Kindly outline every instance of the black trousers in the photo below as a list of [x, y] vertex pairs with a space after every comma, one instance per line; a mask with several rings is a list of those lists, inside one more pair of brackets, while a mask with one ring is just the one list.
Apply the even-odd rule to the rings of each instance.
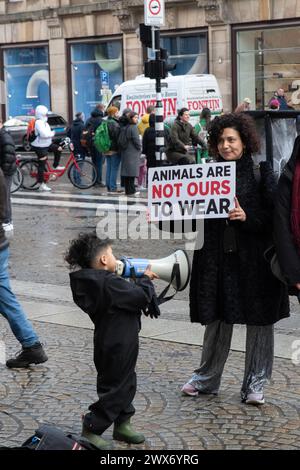
[[125, 194], [128, 195], [134, 194], [136, 192], [135, 183], [134, 185], [135, 179], [135, 177], [127, 176], [124, 177]]
[[95, 434], [101, 435], [106, 429], [110, 427], [112, 423], [118, 425], [126, 421], [135, 414], [135, 409], [132, 403], [136, 392], [136, 374], [133, 370], [132, 372], [125, 382], [114, 387], [106, 388], [102, 382], [102, 378], [98, 374], [97, 381], [97, 390], [98, 394], [101, 398], [96, 402], [89, 406], [90, 412], [85, 415], [84, 420], [84, 426], [89, 430]]

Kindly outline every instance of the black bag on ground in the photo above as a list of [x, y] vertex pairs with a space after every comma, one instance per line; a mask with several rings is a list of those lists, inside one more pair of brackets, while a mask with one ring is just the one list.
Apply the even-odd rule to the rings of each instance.
[[91, 443], [84, 438], [78, 436], [63, 432], [63, 431], [53, 426], [45, 424], [41, 426], [36, 430], [34, 435], [30, 437], [22, 444], [22, 448], [33, 450], [97, 450]]

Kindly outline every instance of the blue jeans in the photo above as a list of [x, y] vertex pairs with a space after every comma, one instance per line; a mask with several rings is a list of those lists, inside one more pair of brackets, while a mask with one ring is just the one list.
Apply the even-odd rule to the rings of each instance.
[[107, 189], [111, 191], [117, 189], [117, 175], [121, 160], [121, 156], [117, 154], [113, 154], [106, 157], [106, 183]]
[[18, 341], [20, 342], [23, 347], [29, 347], [39, 341], [38, 337], [33, 329], [32, 325], [28, 320], [22, 308], [17, 300], [15, 295], [12, 291], [10, 285], [8, 271], [9, 248], [0, 251], [0, 312], [7, 320], [13, 333]]

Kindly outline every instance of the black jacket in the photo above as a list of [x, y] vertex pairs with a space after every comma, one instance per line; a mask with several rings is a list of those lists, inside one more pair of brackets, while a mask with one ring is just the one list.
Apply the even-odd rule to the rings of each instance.
[[87, 120], [85, 124], [85, 129], [90, 129], [91, 127], [92, 132], [95, 132], [97, 128], [101, 123], [103, 119], [103, 113], [99, 110], [96, 107], [91, 113], [91, 115]]
[[120, 125], [118, 119], [109, 117], [107, 120], [107, 124], [111, 141], [111, 146], [110, 151], [116, 152], [117, 154], [118, 150], [118, 139], [120, 132]]
[[292, 187], [292, 181], [297, 159], [300, 158], [300, 136], [298, 136], [295, 141], [293, 151], [291, 156], [279, 179], [275, 205], [274, 220], [274, 241], [278, 258], [282, 272], [287, 281], [290, 286], [300, 283], [300, 257], [293, 240], [290, 225], [291, 209]]
[[14, 142], [12, 136], [8, 133], [6, 129], [2, 128], [0, 131], [0, 166], [5, 176], [12, 176], [16, 170], [16, 160], [15, 147]]
[[[216, 320], [221, 320], [230, 324], [265, 325], [272, 324], [285, 317], [289, 316], [289, 304], [286, 286], [275, 278], [271, 272], [269, 263], [264, 259], [264, 252], [272, 243], [272, 207], [270, 207], [270, 197], [274, 193], [276, 184], [273, 173], [266, 168], [260, 183], [255, 180], [253, 169], [253, 163], [251, 157], [245, 155], [236, 162], [236, 192], [240, 205], [246, 213], [246, 222], [234, 221], [229, 222], [229, 226], [233, 228], [237, 247], [234, 253], [224, 253], [224, 239], [227, 223], [226, 219], [204, 220], [204, 243], [202, 249], [196, 250], [194, 254], [190, 287], [190, 307], [191, 321], [208, 324]], [[264, 199], [261, 188], [268, 187], [266, 199]]]
[[156, 147], [155, 140], [156, 136], [154, 127], [150, 126], [151, 127], [146, 128], [144, 134], [143, 133], [142, 148], [142, 153], [146, 155], [147, 159], [147, 168], [156, 167], [156, 153], [155, 155]]
[[83, 269], [70, 274], [71, 289], [74, 301], [82, 310], [88, 314], [95, 326], [94, 339], [94, 360], [98, 373], [105, 368], [108, 362], [119, 361], [120, 371], [124, 369], [120, 366], [123, 364], [126, 371], [125, 363], [130, 359], [130, 354], [133, 353], [133, 360], [136, 359], [138, 344], [138, 332], [140, 328], [140, 320], [141, 310], [146, 308], [155, 294], [152, 282], [146, 276], [138, 280], [139, 285], [126, 281], [122, 278], [108, 271], [91, 269]]
[[82, 132], [85, 126], [83, 121], [82, 120], [77, 118], [78, 119], [73, 120], [71, 127], [69, 129], [67, 134], [70, 138], [74, 146], [74, 154], [77, 155], [85, 155], [86, 153], [85, 149], [82, 147], [80, 141]]

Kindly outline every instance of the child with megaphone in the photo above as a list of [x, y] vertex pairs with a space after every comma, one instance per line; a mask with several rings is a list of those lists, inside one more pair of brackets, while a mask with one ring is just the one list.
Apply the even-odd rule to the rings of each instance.
[[132, 403], [136, 392], [136, 376], [135, 369], [139, 346], [138, 335], [140, 328], [140, 317], [142, 312], [156, 318], [160, 314], [154, 287], [151, 281], [159, 277], [148, 267], [143, 276], [131, 283], [115, 274], [117, 261], [113, 253], [110, 240], [100, 240], [95, 233], [81, 234], [71, 242], [65, 258], [71, 269], [78, 269], [70, 274], [70, 283], [74, 301], [81, 309], [89, 315], [95, 326], [94, 335], [94, 361], [97, 372], [97, 385], [98, 401], [89, 406], [89, 412], [83, 418], [83, 424], [82, 435], [98, 448], [104, 450], [109, 448], [109, 443], [100, 436], [110, 425], [114, 424], [113, 435], [114, 439], [137, 444], [144, 442], [145, 437], [131, 427], [130, 419], [136, 411]]

